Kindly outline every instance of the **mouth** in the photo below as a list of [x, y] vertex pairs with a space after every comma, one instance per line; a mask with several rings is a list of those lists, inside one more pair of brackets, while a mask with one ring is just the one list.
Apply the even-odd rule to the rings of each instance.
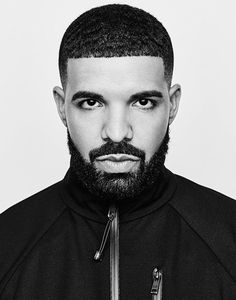
[[98, 170], [101, 170], [108, 173], [120, 173], [133, 172], [137, 170], [140, 163], [140, 158], [137, 157], [132, 155], [122, 154], [111, 154], [109, 155], [99, 156], [95, 161], [95, 165]]

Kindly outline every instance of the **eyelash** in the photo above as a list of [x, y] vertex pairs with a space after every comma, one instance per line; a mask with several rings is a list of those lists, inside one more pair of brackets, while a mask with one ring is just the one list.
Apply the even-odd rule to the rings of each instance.
[[158, 104], [157, 101], [151, 99], [145, 98], [143, 99], [141, 99], [134, 102], [135, 103], [136, 103], [142, 100], [146, 100], [150, 102], [151, 102], [151, 104], [152, 106], [147, 108], [143, 107], [142, 110], [151, 110], [155, 108]]
[[101, 103], [100, 102], [94, 99], [85, 99], [87, 100], [83, 100], [79, 102], [77, 103], [79, 104], [77, 104], [80, 109], [87, 110], [93, 110], [93, 106], [90, 107], [92, 108], [84, 108], [82, 107], [84, 103], [88, 102], [87, 103], [89, 102], [87, 101], [93, 101], [97, 103]]
[[[81, 109], [86, 110], [91, 110], [95, 109], [93, 108], [94, 106], [90, 106], [92, 107], [90, 108], [84, 108], [82, 107], [84, 103], [85, 103], [92, 100], [93, 101], [97, 102], [95, 103], [100, 103], [100, 104], [102, 103], [97, 100], [93, 99], [85, 99], [87, 100], [83, 100], [79, 102], [78, 102], [77, 106]], [[150, 99], [149, 99], [143, 98], [145, 99], [136, 100], [134, 103], [134, 104], [142, 100], [146, 100], [150, 102], [151, 102], [152, 106], [148, 108], [143, 107], [143, 108], [140, 109], [145, 110], [151, 110], [155, 108], [158, 104], [157, 101]], [[94, 107], [101, 107], [102, 105], [98, 106], [96, 106]]]

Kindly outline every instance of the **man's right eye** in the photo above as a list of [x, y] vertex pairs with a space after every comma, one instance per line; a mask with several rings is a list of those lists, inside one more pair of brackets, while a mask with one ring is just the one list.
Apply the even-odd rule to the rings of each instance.
[[92, 99], [85, 99], [87, 100], [83, 100], [79, 102], [78, 103], [79, 108], [87, 110], [92, 110], [98, 107], [101, 107], [102, 105], [101, 103], [96, 100]]

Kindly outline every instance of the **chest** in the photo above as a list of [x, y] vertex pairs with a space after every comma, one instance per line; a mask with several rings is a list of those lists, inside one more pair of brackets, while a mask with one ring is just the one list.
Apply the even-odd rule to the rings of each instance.
[[[209, 300], [228, 299], [236, 299], [236, 289], [233, 283], [225, 272], [212, 251], [208, 247], [187, 224], [172, 212], [164, 211], [128, 222], [122, 222], [118, 217], [111, 222], [104, 246], [101, 261], [94, 261], [94, 255], [100, 246], [105, 229], [105, 225], [74, 215], [59, 224], [55, 224], [42, 238], [15, 272], [6, 288], [2, 300], [13, 299], [20, 300], [31, 299], [46, 300], [61, 299], [65, 300], [82, 299], [99, 299], [126, 300], [130, 299], [151, 300], [174, 300], [205, 299]], [[161, 270], [162, 277], [161, 283], [154, 275], [154, 269]], [[153, 288], [157, 287], [157, 292], [151, 293]]]

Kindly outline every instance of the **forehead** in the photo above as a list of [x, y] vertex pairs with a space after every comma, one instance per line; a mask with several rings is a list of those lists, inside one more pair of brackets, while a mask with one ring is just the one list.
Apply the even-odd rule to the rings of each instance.
[[107, 58], [103, 57], [99, 58], [88, 58], [68, 59], [67, 74], [68, 75], [67, 86], [70, 90], [81, 89], [85, 90], [92, 89], [99, 91], [99, 90], [110, 89], [118, 90], [135, 89], [152, 89], [157, 88], [161, 89], [165, 84], [164, 71], [164, 66], [162, 58], [158, 57], [144, 56], [133, 56], [129, 57], [115, 57]]

